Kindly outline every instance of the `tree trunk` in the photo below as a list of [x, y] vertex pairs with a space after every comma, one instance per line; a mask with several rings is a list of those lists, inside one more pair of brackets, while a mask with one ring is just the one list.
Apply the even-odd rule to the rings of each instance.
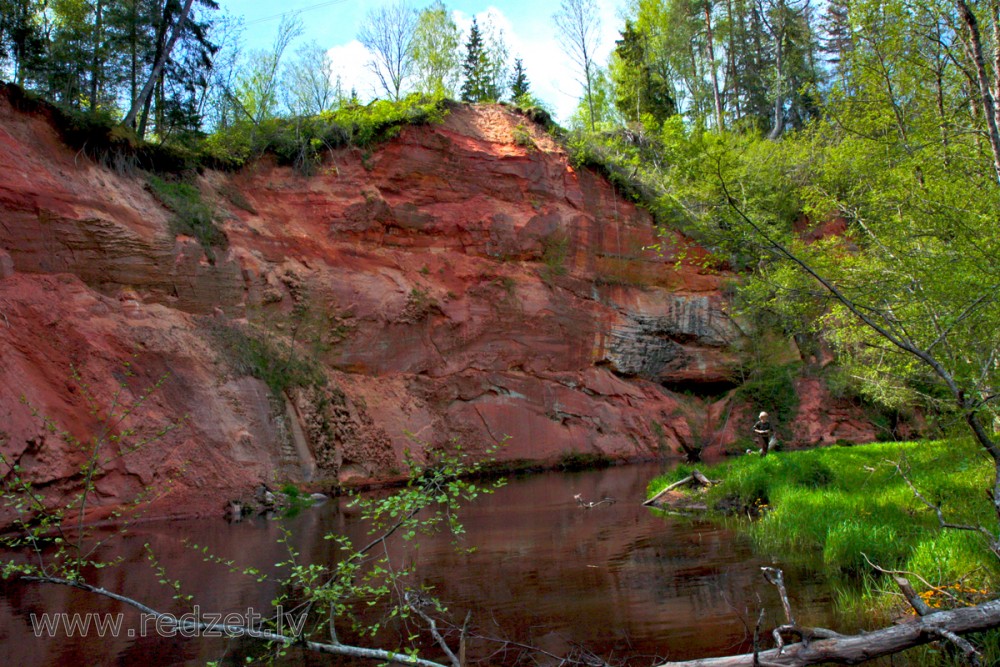
[[706, 2], [705, 7], [705, 17], [707, 36], [707, 46], [710, 71], [713, 93], [714, 106], [716, 123], [716, 129], [720, 130], [724, 129], [724, 122], [722, 104], [718, 81], [716, 60], [714, 51], [713, 32], [711, 18], [712, 2]]
[[[727, 57], [727, 70], [726, 83], [731, 95], [734, 113], [734, 119], [738, 121], [741, 117], [741, 91], [737, 74], [736, 55], [736, 34], [735, 30], [736, 22], [734, 16], [732, 0], [727, 0], [727, 14], [729, 33], [728, 37], [729, 43], [726, 49]], [[741, 12], [739, 18], [741, 25], [745, 22]]]
[[784, 126], [783, 109], [784, 105], [783, 82], [783, 68], [784, 16], [779, 16], [780, 28], [775, 31], [775, 50], [776, 58], [775, 65], [776, 75], [773, 126], [768, 138], [771, 140], [777, 140], [783, 133]]
[[138, 93], [138, 11], [137, 0], [132, 0], [131, 7], [129, 39], [130, 61], [129, 81], [130, 99], [130, 108], [135, 105]]
[[[154, 63], [158, 62], [165, 46], [167, 29], [170, 23], [171, 11], [170, 13], [171, 4], [168, 0], [165, 2], [160, 22], [157, 28], [157, 32], [155, 42]], [[137, 131], [140, 138], [144, 138], [151, 106], [152, 102], [152, 95], [149, 95], [144, 101], [140, 102], [138, 94], [132, 106], [141, 105], [142, 109]]]
[[990, 84], [986, 67], [978, 22], [965, 0], [956, 0], [956, 5], [961, 19], [969, 33], [969, 44], [974, 65], [976, 71], [980, 102], [987, 127], [987, 133], [993, 155], [993, 165], [998, 180], [1000, 180], [1000, 133], [998, 129], [997, 110], [993, 93], [990, 88]]
[[780, 653], [775, 649], [740, 655], [680, 662], [663, 663], [660, 667], [752, 667], [759, 665], [794, 667], [826, 663], [856, 664], [944, 638], [945, 633], [959, 634], [986, 630], [1000, 626], [1000, 599], [976, 606], [932, 613], [905, 623], [857, 635], [846, 635], [786, 645]]
[[588, 53], [585, 44], [583, 50], [583, 55], [585, 64], [586, 91], [590, 116], [591, 131], [595, 131], [595, 117], [593, 100], [591, 67]]
[[93, 42], [90, 97], [90, 113], [96, 113], [98, 106], [98, 98], [100, 90], [100, 82], [102, 66], [102, 51], [103, 9], [102, 0], [97, 0], [95, 8], [95, 20]]
[[[945, 167], [950, 166], [949, 149], [949, 142], [947, 122], [944, 94], [944, 72], [947, 65], [947, 61], [939, 51], [935, 55], [935, 81], [936, 103], [939, 120], [939, 131], [941, 136], [942, 146], [943, 163]], [[943, 40], [940, 23], [936, 25], [937, 33], [936, 37], [939, 41]]]
[[[171, 51], [179, 38], [192, 6], [194, 0], [186, 0], [178, 21], [169, 39], [157, 58], [149, 77], [135, 102], [123, 121], [124, 126], [134, 127], [136, 119], [140, 109], [144, 109], [144, 120], [148, 117], [147, 102], [151, 96], [154, 84], [158, 81]], [[145, 122], [139, 128], [139, 136], [143, 137], [145, 130]], [[165, 30], [166, 20], [163, 29]]]

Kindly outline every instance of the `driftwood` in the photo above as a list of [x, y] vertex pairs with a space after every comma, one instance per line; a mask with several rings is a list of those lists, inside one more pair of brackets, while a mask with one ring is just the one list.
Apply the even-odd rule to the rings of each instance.
[[849, 635], [788, 645], [780, 652], [776, 649], [759, 652], [757, 664], [753, 653], [740, 655], [679, 662], [664, 663], [659, 667], [755, 667], [753, 665], [794, 667], [824, 663], [854, 664], [894, 653], [952, 635], [986, 630], [1000, 626], [1000, 599], [976, 606], [932, 613], [910, 622], [858, 635]]
[[699, 471], [695, 469], [692, 474], [668, 486], [643, 503], [644, 507], [652, 505], [663, 496], [671, 491], [683, 486], [710, 486], [720, 483], [716, 480], [711, 480], [706, 477]]
[[611, 505], [617, 502], [615, 498], [607, 496], [598, 501], [585, 501], [582, 496], [582, 494], [576, 494], [574, 497], [580, 507], [584, 509], [591, 509], [599, 506], [604, 503]]
[[[933, 611], [918, 596], [907, 579], [898, 575], [893, 578], [918, 615], [915, 620], [857, 635], [842, 635], [827, 629], [800, 627], [795, 622], [780, 569], [765, 567], [761, 569], [766, 579], [777, 587], [788, 622], [772, 631], [778, 648], [764, 651], [758, 649], [759, 622], [754, 638], [755, 652], [740, 655], [664, 663], [658, 667], [799, 667], [823, 663], [855, 664], [892, 654], [933, 641], [947, 640], [960, 649], [971, 665], [980, 666], [979, 656], [974, 646], [958, 635], [965, 633], [982, 631], [1000, 627], [1000, 599], [974, 606], [944, 611]], [[783, 634], [794, 634], [801, 638], [801, 642], [784, 645]]]

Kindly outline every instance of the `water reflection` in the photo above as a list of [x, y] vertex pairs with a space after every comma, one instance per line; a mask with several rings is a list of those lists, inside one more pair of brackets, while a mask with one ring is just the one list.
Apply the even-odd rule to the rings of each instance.
[[[414, 567], [417, 581], [432, 587], [460, 624], [470, 610], [476, 630], [562, 654], [581, 645], [604, 657], [649, 664], [654, 657], [680, 659], [745, 649], [758, 605], [779, 613], [781, 604], [759, 575], [762, 562], [741, 539], [711, 523], [659, 515], [640, 505], [649, 479], [658, 471], [646, 464], [581, 473], [549, 473], [519, 478], [464, 510], [465, 546], [476, 546], [474, 553], [456, 552], [448, 536], [423, 537], [417, 550], [393, 546], [396, 559]], [[182, 538], [207, 547], [210, 553], [268, 570], [288, 555], [278, 542], [278, 524], [258, 519], [230, 525], [219, 519], [146, 524], [104, 554], [125, 556], [124, 566], [99, 573], [100, 584], [165, 609], [185, 610], [171, 600], [172, 590], [159, 584], [145, 557], [143, 543], [149, 543], [171, 577], [179, 578], [204, 611], [245, 613], [248, 607], [263, 611], [277, 590], [203, 561], [201, 556], [180, 543]], [[140, 637], [138, 613], [127, 609], [118, 638], [35, 638], [29, 615], [52, 611], [117, 613], [123, 610], [116, 603], [68, 588], [3, 584], [0, 602], [0, 665], [197, 664], [221, 658], [236, 664], [246, 647], [234, 640]], [[350, 535], [360, 542], [366, 537], [357, 515], [335, 500], [288, 521], [303, 560], [332, 563], [338, 557], [335, 542], [322, 539], [328, 531]], [[829, 593], [819, 578], [798, 568], [785, 567], [797, 614], [804, 623], [831, 625]], [[585, 511], [573, 500], [576, 493], [589, 500], [612, 496], [618, 502]], [[285, 660], [291, 664], [339, 664], [331, 658], [293, 654]], [[408, 631], [398, 626], [378, 640], [391, 645]], [[489, 664], [503, 662], [495, 655]], [[482, 654], [492, 648], [475, 647]]]

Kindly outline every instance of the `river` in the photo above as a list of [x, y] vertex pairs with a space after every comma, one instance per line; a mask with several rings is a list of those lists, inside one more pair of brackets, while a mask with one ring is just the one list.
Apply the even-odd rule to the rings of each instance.
[[[768, 609], [767, 628], [781, 621], [779, 597], [760, 575], [761, 565], [782, 566], [799, 622], [833, 626], [831, 593], [821, 575], [807, 568], [765, 561], [753, 553], [747, 540], [711, 522], [662, 514], [641, 506], [647, 482], [661, 470], [653, 463], [582, 472], [544, 473], [514, 477], [503, 487], [464, 509], [461, 516], [467, 532], [461, 544], [475, 547], [474, 552], [456, 551], [449, 535], [422, 537], [418, 549], [395, 550], [460, 624], [468, 611], [475, 631], [541, 648], [557, 655], [587, 650], [614, 662], [648, 666], [658, 659], [684, 659], [747, 650], [760, 605]], [[246, 613], [247, 609], [264, 610], [275, 589], [211, 563], [182, 542], [183, 537], [222, 558], [268, 570], [288, 555], [280, 543], [279, 522], [257, 519], [231, 524], [219, 519], [142, 523], [103, 552], [104, 557], [122, 557], [122, 565], [97, 572], [100, 585], [166, 610], [183, 610], [172, 602], [173, 589], [158, 583], [143, 546], [147, 542], [171, 579], [177, 579], [203, 612]], [[250, 647], [241, 640], [158, 636], [150, 623], [143, 633], [138, 613], [125, 612], [120, 630], [97, 637], [94, 625], [84, 637], [68, 637], [63, 627], [52, 637], [35, 637], [30, 616], [50, 612], [113, 614], [123, 611], [118, 603], [66, 587], [0, 583], [0, 665], [183, 665], [218, 660], [235, 665]], [[337, 499], [284, 521], [303, 560], [328, 563], [335, 558], [336, 545], [322, 536], [331, 530], [363, 540], [366, 532], [345, 499]], [[476, 642], [469, 648], [487, 664], [513, 664], [521, 654], [511, 646], [497, 654], [500, 644]], [[346, 664], [293, 651], [282, 660], [286, 664]], [[583, 510], [573, 498], [577, 493], [589, 501], [611, 496], [617, 502]], [[408, 631], [392, 624], [377, 641], [391, 644]], [[441, 656], [431, 646], [426, 657]]]

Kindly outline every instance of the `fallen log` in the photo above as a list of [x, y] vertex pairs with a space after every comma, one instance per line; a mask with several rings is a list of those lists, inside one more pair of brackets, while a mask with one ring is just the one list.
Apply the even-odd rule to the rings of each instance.
[[716, 480], [710, 480], [699, 471], [695, 469], [692, 474], [678, 481], [671, 484], [650, 498], [643, 502], [643, 506], [648, 506], [653, 504], [660, 498], [671, 491], [682, 486], [692, 485], [705, 486], [710, 486], [720, 483]]
[[856, 635], [843, 635], [831, 638], [785, 645], [782, 650], [776, 649], [732, 656], [663, 663], [658, 667], [747, 667], [764, 666], [798, 667], [823, 663], [856, 664], [954, 635], [987, 630], [1000, 627], [1000, 600], [994, 600], [980, 605], [932, 613], [898, 625]]

